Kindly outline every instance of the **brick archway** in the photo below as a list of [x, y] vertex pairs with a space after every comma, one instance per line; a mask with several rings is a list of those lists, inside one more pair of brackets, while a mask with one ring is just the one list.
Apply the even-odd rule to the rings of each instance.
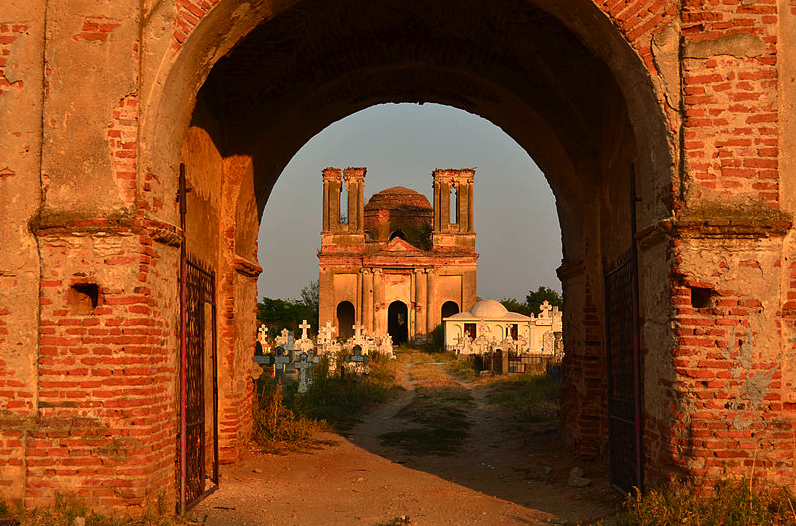
[[[190, 166], [189, 174], [211, 171], [224, 181], [216, 198], [231, 212], [218, 214], [218, 230], [235, 241], [218, 253], [219, 271], [228, 280], [228, 313], [230, 378], [245, 375], [247, 360], [241, 350], [249, 329], [235, 312], [246, 312], [254, 294], [254, 281], [246, 273], [256, 267], [256, 222], [283, 167], [302, 145], [325, 126], [360, 109], [383, 102], [438, 102], [479, 114], [502, 127], [538, 162], [553, 189], [562, 229], [563, 264], [560, 270], [567, 307], [566, 338], [569, 348], [563, 409], [565, 437], [584, 457], [606, 457], [607, 413], [605, 402], [594, 404], [596, 393], [606, 390], [602, 287], [602, 262], [618, 259], [630, 246], [630, 191], [632, 170], [642, 206], [637, 207], [640, 224], [650, 225], [669, 216], [672, 190], [677, 183], [665, 109], [658, 104], [647, 66], [592, 2], [582, 2], [582, 8], [557, 19], [556, 5], [509, 0], [486, 4], [474, 1], [451, 11], [449, 3], [387, 2], [374, 6], [349, 0], [345, 8], [360, 15], [342, 20], [332, 15], [341, 6], [322, 0], [304, 0], [262, 21], [214, 63], [197, 96], [181, 159]], [[642, 292], [657, 301], [643, 313], [648, 320], [665, 323], [669, 308], [654, 291], [666, 289], [664, 279], [642, 283]], [[239, 408], [228, 421], [238, 434], [221, 433], [227, 460], [232, 460], [248, 425]], [[200, 51], [215, 19], [213, 9], [197, 26], [197, 42], [187, 39], [182, 54]], [[221, 394], [221, 407], [247, 407], [249, 394], [239, 388]], [[195, 64], [193, 70], [180, 67], [165, 85], [183, 88], [185, 72], [204, 73], [209, 65]], [[651, 254], [645, 263], [658, 277], [668, 274], [667, 259]], [[217, 152], [218, 158], [197, 160], [196, 152]], [[514, 21], [497, 31], [492, 29], [508, 17]], [[215, 44], [226, 50], [224, 37]], [[206, 214], [215, 213], [208, 202]]]

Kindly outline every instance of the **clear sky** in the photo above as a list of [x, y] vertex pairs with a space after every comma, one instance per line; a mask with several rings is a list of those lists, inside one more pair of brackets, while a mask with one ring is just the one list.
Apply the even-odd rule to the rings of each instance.
[[322, 169], [328, 166], [343, 168], [350, 166], [366, 166], [365, 199], [389, 186], [404, 186], [422, 193], [432, 202], [431, 172], [436, 168], [475, 168], [475, 211], [476, 251], [481, 254], [478, 263], [478, 297], [500, 299], [510, 296], [523, 300], [528, 291], [542, 285], [562, 291], [555, 272], [561, 261], [561, 236], [552, 192], [542, 173], [525, 151], [498, 127], [481, 117], [450, 107], [433, 104], [386, 104], [371, 107], [330, 125], [302, 147], [287, 166], [277, 182], [266, 205], [259, 235], [259, 261], [265, 270], [258, 280], [258, 297], [298, 298], [301, 288], [318, 278], [318, 251], [322, 226]]

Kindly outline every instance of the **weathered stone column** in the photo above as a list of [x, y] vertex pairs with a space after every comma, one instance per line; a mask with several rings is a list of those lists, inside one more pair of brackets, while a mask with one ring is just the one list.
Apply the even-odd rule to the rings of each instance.
[[426, 328], [427, 282], [427, 278], [424, 269], [414, 269], [415, 287], [415, 292], [414, 296], [415, 306], [415, 321], [416, 332], [419, 333], [422, 331], [427, 334]]
[[433, 330], [435, 326], [434, 323], [435, 319], [434, 310], [436, 303], [434, 296], [436, 289], [436, 269], [428, 269], [427, 280], [426, 323], [427, 333], [430, 334]]
[[362, 309], [363, 299], [362, 293], [363, 285], [363, 275], [361, 271], [356, 274], [356, 284], [355, 303], [356, 301], [355, 310], [355, 321], [358, 325], [362, 325], [363, 315]]
[[373, 334], [373, 282], [374, 274], [372, 269], [366, 268], [362, 270], [363, 275], [362, 296], [362, 323], [369, 334]]
[[373, 328], [374, 334], [381, 334], [385, 332], [380, 322], [380, 311], [383, 307], [384, 295], [384, 290], [383, 273], [382, 269], [374, 269], [373, 272]]
[[414, 302], [416, 287], [416, 275], [413, 271], [410, 275], [410, 291], [407, 303], [407, 334], [408, 338], [414, 338], [417, 326], [414, 314], [415, 310], [415, 302]]

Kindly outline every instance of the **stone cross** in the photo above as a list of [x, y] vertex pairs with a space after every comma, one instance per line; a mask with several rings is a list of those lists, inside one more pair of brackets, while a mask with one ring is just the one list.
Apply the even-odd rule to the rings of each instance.
[[277, 383], [281, 383], [284, 387], [285, 371], [285, 367], [289, 365], [291, 361], [290, 356], [282, 346], [276, 348], [274, 360], [275, 374], [275, 379]]
[[310, 378], [310, 373], [315, 364], [309, 360], [308, 354], [304, 352], [301, 352], [297, 361], [293, 363], [293, 367], [299, 371], [299, 378], [298, 393], [306, 393], [309, 385], [313, 382]]
[[333, 339], [333, 335], [337, 330], [337, 328], [332, 326], [332, 322], [327, 319], [326, 325], [321, 331], [323, 335], [323, 341], [329, 342]]
[[353, 348], [353, 354], [347, 354], [344, 359], [348, 363], [358, 363], [367, 364], [370, 360], [369, 356], [362, 354], [362, 347], [359, 345], [355, 345]]
[[548, 300], [545, 300], [539, 307], [542, 312], [541, 313], [540, 317], [542, 317], [546, 318], [550, 317], [549, 311], [552, 310], [553, 307], [550, 305]]
[[307, 335], [307, 331], [311, 326], [308, 324], [306, 319], [305, 318], [300, 326], [298, 327], [302, 329], [302, 335], [301, 339], [307, 339], [308, 333]]
[[363, 327], [364, 329], [363, 325], [359, 324], [356, 324], [351, 327], [355, 330], [355, 336], [356, 340], [361, 339], [361, 334]]
[[267, 345], [266, 344], [266, 341], [268, 329], [266, 325], [261, 325], [258, 331], [258, 339], [263, 346]]

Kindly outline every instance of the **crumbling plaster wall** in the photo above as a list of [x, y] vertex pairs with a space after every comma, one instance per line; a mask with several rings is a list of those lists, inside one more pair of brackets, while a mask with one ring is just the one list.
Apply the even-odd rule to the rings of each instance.
[[37, 216], [40, 203], [41, 120], [44, 30], [39, 22], [44, 15], [45, 1], [10, 0], [0, 5], [0, 269], [0, 492], [10, 500], [17, 501], [23, 499], [25, 476], [25, 431], [36, 417], [38, 389], [37, 384], [38, 333], [39, 262], [37, 241], [29, 226]]

